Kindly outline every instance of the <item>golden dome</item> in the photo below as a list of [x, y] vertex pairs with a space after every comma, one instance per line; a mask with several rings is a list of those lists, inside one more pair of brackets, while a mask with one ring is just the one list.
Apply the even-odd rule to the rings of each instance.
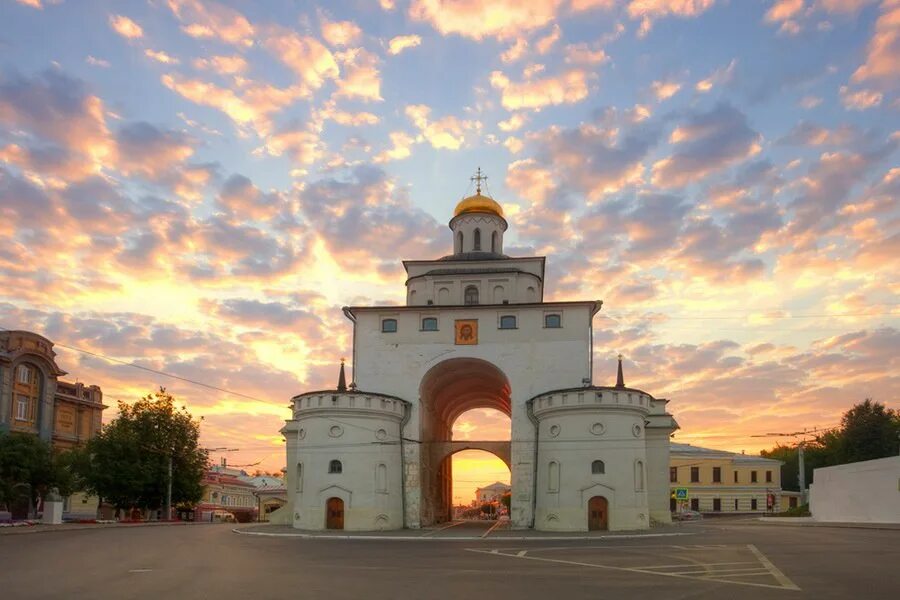
[[459, 202], [454, 211], [454, 217], [464, 213], [478, 212], [483, 213], [490, 213], [500, 217], [504, 218], [502, 207], [493, 199], [483, 195], [480, 192], [468, 197]]

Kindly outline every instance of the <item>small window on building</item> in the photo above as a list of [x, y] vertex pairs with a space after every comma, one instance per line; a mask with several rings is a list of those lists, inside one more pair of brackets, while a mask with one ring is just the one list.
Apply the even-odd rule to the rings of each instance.
[[738, 483], [739, 481], [738, 471], [734, 471], [733, 475], [733, 479], [734, 483]]
[[670, 467], [669, 472], [670, 478], [670, 482], [675, 483], [677, 482], [677, 467]]
[[464, 239], [462, 231], [457, 234], [457, 253], [461, 253], [464, 251], [463, 244]]
[[690, 481], [693, 483], [696, 483], [700, 481], [699, 471], [699, 467], [691, 467], [691, 477]]
[[341, 461], [337, 460], [331, 460], [329, 464], [329, 474], [342, 474], [342, 465]]
[[29, 420], [28, 415], [28, 397], [23, 395], [18, 395], [16, 405], [16, 419], [22, 421]]
[[757, 483], [758, 479], [757, 478], [757, 471], [751, 471], [751, 483]]
[[23, 384], [27, 384], [31, 383], [31, 371], [29, 367], [25, 365], [19, 365], [17, 368], [17, 376], [18, 382]]
[[303, 488], [303, 467], [302, 463], [298, 463], [296, 467], [296, 477], [297, 479], [295, 488], [298, 493], [302, 492]]
[[769, 483], [772, 482], [772, 471], [767, 470], [766, 472], [765, 481]]
[[464, 304], [469, 305], [477, 305], [479, 302], [479, 293], [477, 287], [473, 286], [469, 286], [465, 288], [464, 297]]
[[397, 319], [382, 319], [381, 330], [383, 332], [390, 333], [397, 332]]
[[713, 511], [718, 512], [722, 511], [721, 510], [721, 499], [717, 498], [713, 498]]
[[551, 461], [548, 466], [548, 491], [553, 492], [559, 492], [559, 482], [560, 478], [559, 469], [559, 463], [555, 461]]
[[474, 231], [473, 246], [473, 250], [477, 251], [481, 251], [481, 234], [480, 229], [476, 228]]
[[792, 508], [797, 508], [798, 502], [798, 501], [797, 497], [793, 496], [789, 497], [789, 507]]
[[592, 462], [591, 469], [592, 474], [605, 474], [605, 463], [601, 460], [596, 460]]
[[510, 315], [500, 316], [500, 329], [516, 329], [516, 317]]
[[561, 328], [561, 316], [558, 314], [547, 314], [544, 319], [545, 321], [545, 328]]
[[496, 254], [499, 250], [498, 243], [498, 234], [495, 230], [492, 234], [491, 243], [491, 252]]
[[740, 500], [736, 499], [734, 501], [734, 509], [735, 511], [739, 511], [739, 501]]
[[699, 511], [699, 499], [697, 498], [691, 498], [690, 501], [691, 510], [695, 511]]
[[756, 498], [752, 498], [751, 501], [751, 510], [756, 511], [757, 509], [757, 500]]
[[644, 466], [643, 461], [639, 460], [635, 462], [635, 491], [644, 491]]
[[721, 467], [713, 467], [713, 483], [720, 483], [722, 482], [721, 473]]
[[427, 317], [422, 319], [422, 331], [438, 331], [438, 323], [437, 318], [431, 317]]

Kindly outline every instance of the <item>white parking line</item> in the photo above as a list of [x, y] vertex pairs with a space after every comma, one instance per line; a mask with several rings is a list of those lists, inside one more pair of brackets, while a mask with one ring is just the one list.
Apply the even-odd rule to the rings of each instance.
[[747, 546], [759, 560], [770, 572], [777, 581], [782, 584], [785, 588], [792, 589], [799, 591], [801, 589], [795, 584], [783, 573], [764, 555], [752, 544], [748, 544]]
[[484, 538], [488, 536], [495, 529], [500, 526], [503, 521], [498, 520], [480, 537]]

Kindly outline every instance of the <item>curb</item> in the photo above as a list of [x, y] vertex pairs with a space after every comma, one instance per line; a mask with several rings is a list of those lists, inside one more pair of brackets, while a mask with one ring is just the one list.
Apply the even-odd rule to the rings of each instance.
[[599, 540], [634, 539], [696, 535], [688, 532], [606, 535], [600, 536], [498, 536], [490, 538], [481, 536], [435, 537], [427, 535], [412, 536], [408, 535], [327, 535], [308, 533], [282, 533], [249, 531], [235, 527], [231, 532], [242, 535], [265, 537], [273, 537], [327, 540], [357, 540], [447, 542], [472, 541], [537, 541], [570, 541]]
[[779, 525], [791, 527], [813, 527], [836, 528], [854, 529], [885, 530], [896, 531], [900, 530], [900, 523], [895, 524], [891, 523], [868, 523], [864, 522], [856, 523], [849, 522], [805, 521], [795, 521], [785, 518], [770, 517], [757, 519], [759, 523], [770, 525]]
[[173, 522], [152, 522], [93, 524], [84, 524], [56, 525], [50, 526], [38, 525], [30, 527], [18, 527], [0, 528], [0, 538], [7, 535], [23, 535], [45, 533], [43, 534], [62, 532], [85, 531], [104, 529], [119, 529], [153, 527], [179, 526], [206, 525], [211, 525], [208, 523], [199, 523], [180, 521]]

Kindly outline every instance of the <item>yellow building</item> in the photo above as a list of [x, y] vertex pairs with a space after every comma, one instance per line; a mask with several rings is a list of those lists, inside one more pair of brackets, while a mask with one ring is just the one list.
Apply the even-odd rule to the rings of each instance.
[[[670, 508], [673, 512], [688, 509], [706, 513], [762, 513], [781, 510], [780, 506], [782, 494], [780, 478], [781, 461], [758, 456], [733, 453], [672, 442], [670, 453], [670, 485], [672, 492]], [[677, 488], [687, 489], [687, 499], [681, 502], [675, 498]]]
[[[69, 449], [85, 442], [100, 432], [103, 411], [106, 407], [102, 402], [102, 392], [98, 386], [63, 381], [59, 378], [67, 374], [56, 364], [52, 341], [35, 333], [26, 331], [0, 331], [0, 432], [11, 431], [34, 434], [50, 444], [54, 450]], [[80, 517], [92, 517], [97, 510], [97, 500], [79, 495], [76, 499], [66, 498], [65, 511]]]

